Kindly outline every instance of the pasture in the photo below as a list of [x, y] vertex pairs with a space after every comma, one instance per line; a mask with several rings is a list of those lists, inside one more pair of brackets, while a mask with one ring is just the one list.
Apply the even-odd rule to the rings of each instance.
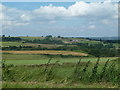
[[23, 43], [19, 42], [1, 42], [3, 47], [4, 45], [5, 47], [8, 46], [14, 46], [25, 45]]
[[[50, 57], [46, 55], [40, 55], [26, 54], [3, 54], [3, 60], [5, 60], [6, 64], [22, 65], [37, 64], [46, 64], [47, 62], [51, 57]], [[52, 57], [52, 59], [51, 63], [53, 63], [57, 61], [59, 61], [61, 63], [77, 63], [79, 60], [81, 58], [82, 63], [83, 62], [86, 62], [90, 60], [92, 62], [97, 62], [95, 61], [99, 58], [93, 57], [72, 57], [73, 58], [69, 57], [65, 57], [56, 56]], [[106, 62], [108, 59], [111, 60], [117, 59], [117, 57], [101, 57], [100, 60], [100, 62]]]
[[[29, 54], [25, 53], [27, 54], [10, 54], [4, 52], [3, 55], [4, 66], [3, 71], [3, 78], [4, 82], [3, 83], [3, 88], [117, 88], [118, 86], [117, 81], [118, 83], [118, 74], [119, 74], [118, 70], [117, 57], [101, 57], [98, 63], [98, 58], [96, 57], [63, 57], [55, 55], [56, 56], [51, 57], [48, 55]], [[111, 71], [112, 69], [112, 73]]]
[[[64, 45], [60, 45], [50, 44], [42, 44], [30, 43], [16, 42], [0, 42], [0, 43], [3, 47], [14, 46], [26, 46], [37, 47], [41, 47], [50, 48], [54, 48], [59, 47]], [[72, 46], [74, 45], [69, 45]]]
[[[116, 58], [112, 58], [108, 57], [109, 58], [100, 58], [102, 59], [94, 58], [82, 58], [81, 60], [77, 58], [65, 58], [57, 60], [57, 58], [41, 60], [17, 60], [19, 59], [13, 60], [5, 60], [5, 64], [3, 70], [3, 75], [4, 73], [3, 80], [4, 80], [3, 85], [4, 88], [10, 87], [21, 88], [19, 87], [26, 88], [71, 88], [69, 87], [76, 88], [117, 88], [118, 86], [117, 81], [118, 83], [118, 68], [116, 60], [117, 60]], [[45, 56], [40, 56], [43, 57]], [[109, 61], [107, 60], [110, 59]], [[111, 71], [112, 69], [112, 73]]]

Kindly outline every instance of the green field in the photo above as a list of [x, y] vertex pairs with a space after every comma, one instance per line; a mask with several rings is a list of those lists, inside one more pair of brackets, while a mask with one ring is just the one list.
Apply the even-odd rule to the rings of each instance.
[[[61, 40], [65, 43], [75, 43], [70, 41], [71, 40], [77, 40], [77, 42], [83, 43], [96, 44], [101, 43], [103, 42], [91, 40], [78, 38], [69, 38], [61, 39], [56, 37], [56, 38], [53, 39], [60, 40]], [[2, 43], [2, 46], [17, 46], [21, 45], [34, 46], [38, 45], [39, 44], [29, 43], [24, 43], [15, 41], [15, 42], [0, 42], [1, 43]], [[21, 39], [26, 40], [33, 40], [38, 39], [36, 40], [41, 39], [39, 40], [46, 38], [44, 37], [20, 37]], [[49, 44], [48, 43], [48, 45], [49, 45]]]
[[[29, 55], [25, 54], [27, 55], [23, 54], [22, 55], [18, 54], [3, 54], [3, 60], [5, 60], [6, 64], [22, 65], [26, 64], [24, 65], [31, 64], [43, 64], [47, 63], [47, 61], [51, 58], [45, 55]], [[54, 57], [53, 56], [51, 63], [53, 63], [57, 61], [59, 61], [61, 63], [75, 63], [79, 61], [80, 58], [82, 61], [82, 62], [86, 62], [90, 60], [92, 62], [97, 62], [95, 61], [99, 58], [93, 57], [80, 57], [68, 58], [70, 57], [66, 58], [62, 58], [58, 56]], [[105, 62], [109, 59], [112, 60], [118, 58], [116, 57], [101, 57], [100, 60], [100, 62]]]
[[[60, 62], [70, 62], [68, 63], [60, 64], [58, 61], [56, 64], [55, 60], [51, 60], [50, 63], [47, 59], [45, 63], [44, 60], [6, 60], [6, 68], [3, 68], [4, 77], [3, 87], [6, 88], [21, 88], [19, 87], [26, 88], [116, 88], [118, 87], [117, 83], [118, 69], [117, 62], [111, 61], [110, 60], [106, 67], [106, 65], [105, 64], [108, 59], [109, 58], [101, 58], [101, 59], [99, 63], [98, 66], [95, 61], [97, 61], [97, 58], [83, 58], [81, 62], [78, 65], [78, 61], [80, 61], [76, 59], [76, 61], [72, 58], [73, 59], [68, 58], [68, 60], [66, 59], [60, 60]], [[37, 67], [36, 64], [40, 63], [38, 64], [47, 64], [47, 65]], [[24, 66], [22, 66], [26, 64], [32, 64], [31, 66], [28, 66], [29, 65]], [[12, 64], [17, 65], [19, 66], [8, 66]], [[87, 64], [88, 62], [86, 61], [90, 60], [92, 62], [88, 64]], [[116, 65], [111, 67], [111, 66], [114, 62], [115, 64]], [[103, 75], [102, 79], [98, 78], [102, 75]], [[96, 69], [95, 69], [95, 65], [97, 65]], [[94, 72], [92, 71], [96, 70], [96, 72]], [[106, 74], [107, 76], [105, 77], [104, 75]], [[83, 70], [86, 68], [86, 71]], [[102, 59], [103, 61], [102, 63], [101, 61]], [[93, 76], [96, 75], [97, 77]], [[33, 64], [35, 65], [33, 66], [32, 66]], [[85, 66], [88, 65], [88, 67]], [[79, 78], [82, 77], [82, 79]], [[53, 63], [55, 64], [50, 64]], [[112, 68], [112, 73], [111, 71]], [[92, 77], [93, 79], [90, 78]], [[112, 57], [111, 59], [113, 59]], [[12, 62], [14, 63], [11, 63]], [[10, 68], [7, 68], [8, 67]], [[117, 78], [114, 78], [115, 77]], [[107, 81], [108, 80], [110, 81]]]
[[27, 40], [31, 40], [38, 39], [44, 39], [44, 37], [33, 37], [21, 36], [20, 38]]
[[24, 45], [22, 42], [2, 42], [2, 46], [15, 46]]

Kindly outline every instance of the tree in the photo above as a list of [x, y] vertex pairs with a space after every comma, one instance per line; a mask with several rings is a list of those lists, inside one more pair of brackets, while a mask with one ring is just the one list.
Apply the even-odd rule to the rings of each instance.
[[61, 36], [58, 36], [58, 38], [61, 38]]
[[48, 35], [45, 37], [52, 38], [52, 35]]
[[2, 35], [2, 37], [5, 37], [5, 35]]

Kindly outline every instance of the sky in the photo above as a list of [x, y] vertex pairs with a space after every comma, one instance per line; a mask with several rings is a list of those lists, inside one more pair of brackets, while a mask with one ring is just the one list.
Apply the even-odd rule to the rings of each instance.
[[[78, 1], [91, 2], [102, 2], [106, 0], [2, 0], [2, 2], [73, 2]], [[119, 0], [118, 0], [108, 0], [106, 1], [119, 2]]]
[[[117, 3], [110, 2], [112, 1], [110, 0], [106, 0], [103, 2], [93, 2], [89, 3], [81, 1], [77, 2], [4, 2], [1, 4], [0, 5], [0, 23], [2, 20], [2, 34], [13, 36], [27, 36], [25, 35], [32, 36], [44, 36], [48, 35], [59, 36], [57, 35], [68, 37], [108, 37], [117, 36], [118, 34], [118, 7]], [[2, 6], [2, 10], [1, 8]]]

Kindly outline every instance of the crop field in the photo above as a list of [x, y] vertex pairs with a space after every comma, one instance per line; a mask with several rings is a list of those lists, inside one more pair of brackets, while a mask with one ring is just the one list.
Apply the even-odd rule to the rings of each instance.
[[64, 45], [54, 45], [50, 44], [52, 45], [48, 44], [36, 44], [30, 43], [26, 43], [25, 46], [29, 46], [38, 47], [43, 47], [50, 48], [54, 48], [59, 47]]
[[[39, 44], [33, 43], [29, 43], [15, 42], [0, 42], [0, 45], [1, 43], [3, 47], [14, 46], [26, 46], [39, 47], [43, 47], [50, 48], [54, 48], [59, 47], [64, 45], [54, 45], [50, 44], [52, 45], [48, 44]], [[72, 46], [71, 44], [70, 46]]]
[[43, 54], [56, 55], [62, 55], [60, 54], [64, 55], [68, 55], [79, 56], [87, 56], [88, 54], [78, 52], [66, 51], [55, 51], [51, 50], [53, 51], [49, 50], [43, 50], [45, 51], [42, 50], [40, 51], [3, 51], [3, 53], [7, 53], [16, 54]]

